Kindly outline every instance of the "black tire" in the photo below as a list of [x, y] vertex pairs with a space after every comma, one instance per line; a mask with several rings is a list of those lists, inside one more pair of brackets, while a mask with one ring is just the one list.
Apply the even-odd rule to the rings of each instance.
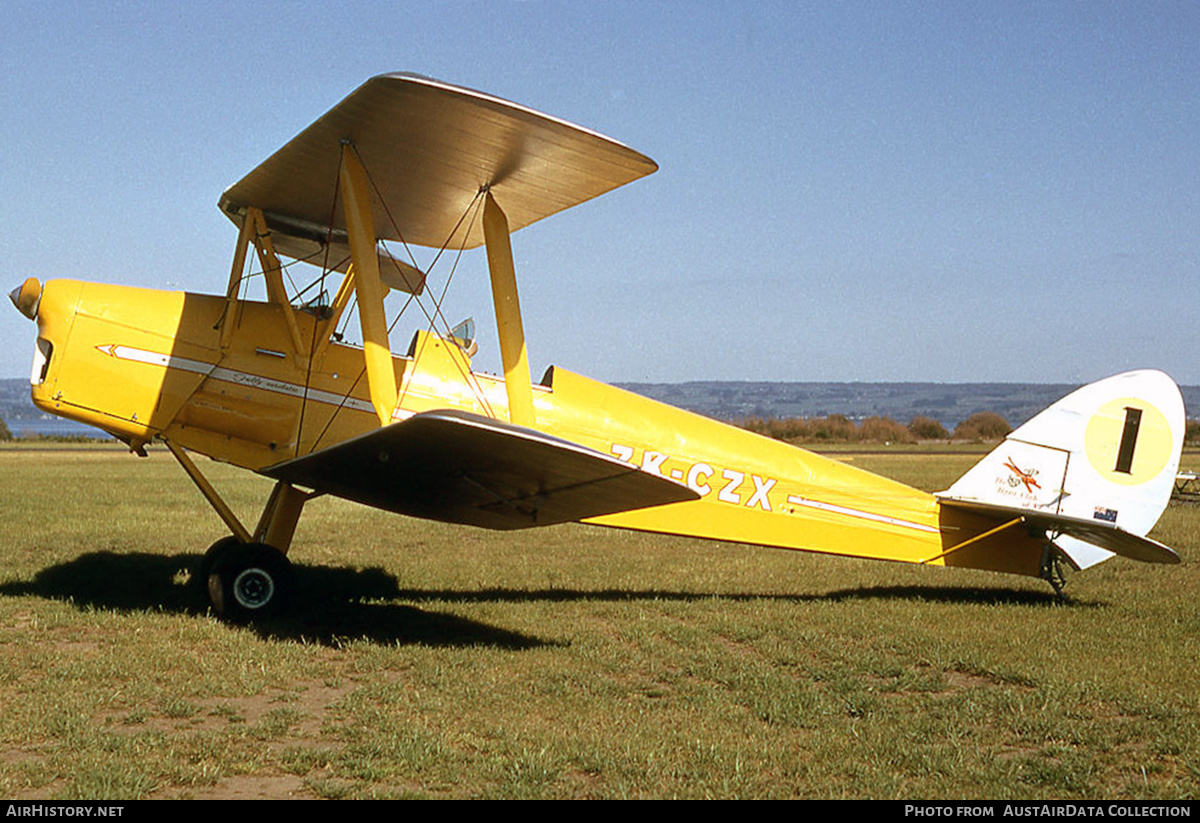
[[200, 562], [192, 578], [192, 586], [205, 603], [209, 603], [209, 577], [218, 558], [232, 548], [243, 545], [236, 537], [229, 535], [218, 540], [209, 547]]
[[259, 622], [280, 614], [290, 602], [295, 589], [294, 573], [290, 563], [280, 551], [263, 544], [238, 544], [219, 553], [207, 578], [209, 600], [215, 612], [230, 622], [241, 623]]

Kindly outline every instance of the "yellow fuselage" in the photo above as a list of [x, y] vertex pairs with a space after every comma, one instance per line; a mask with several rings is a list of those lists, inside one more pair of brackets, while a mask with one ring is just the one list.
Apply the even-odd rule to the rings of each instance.
[[[157, 436], [218, 460], [257, 471], [379, 427], [367, 383], [362, 349], [342, 344], [318, 345], [319, 320], [302, 310], [294, 313], [300, 340], [319, 354], [296, 350], [296, 340], [278, 304], [61, 280], [45, 283], [38, 312], [39, 338], [33, 377], [33, 401], [43, 410], [101, 428], [139, 448]], [[557, 368], [532, 393], [536, 428], [691, 486], [701, 499], [594, 518], [596, 524], [793, 549], [1039, 575], [1044, 539], [1017, 529], [985, 537], [996, 521], [941, 507], [933, 495], [807, 451], [656, 402]], [[503, 379], [472, 372], [468, 358], [457, 344], [421, 331], [406, 356], [392, 358], [399, 399], [392, 420], [435, 409], [456, 409], [509, 420], [508, 399]]]

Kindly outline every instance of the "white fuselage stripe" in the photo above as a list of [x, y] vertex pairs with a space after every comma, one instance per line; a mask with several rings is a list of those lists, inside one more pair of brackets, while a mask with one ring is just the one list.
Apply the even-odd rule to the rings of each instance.
[[[122, 360], [136, 362], [205, 375], [212, 379], [298, 398], [370, 413], [375, 413], [371, 402], [296, 384], [217, 366], [206, 362], [119, 345], [97, 347], [108, 354]], [[392, 419], [408, 418], [411, 414], [396, 408]]]
[[937, 527], [864, 511], [836, 505], [794, 495], [790, 495], [787, 499], [789, 503], [816, 509], [900, 527], [935, 533], [940, 531]]

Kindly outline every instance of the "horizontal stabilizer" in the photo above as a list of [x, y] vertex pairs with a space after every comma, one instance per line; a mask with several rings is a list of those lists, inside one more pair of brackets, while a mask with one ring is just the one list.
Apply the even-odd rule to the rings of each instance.
[[1124, 530], [1114, 524], [1100, 520], [1092, 520], [1014, 507], [948, 498], [938, 496], [942, 506], [957, 508], [976, 513], [1009, 518], [1021, 518], [1027, 523], [1046, 532], [1051, 541], [1059, 535], [1066, 535], [1130, 559], [1151, 563], [1178, 564], [1181, 559], [1172, 549], [1147, 537], [1140, 536]]
[[325, 449], [275, 465], [262, 472], [269, 477], [406, 515], [497, 529], [511, 529], [540, 526], [695, 499], [700, 495], [688, 488], [595, 451], [542, 433], [462, 411], [443, 410], [424, 413]]

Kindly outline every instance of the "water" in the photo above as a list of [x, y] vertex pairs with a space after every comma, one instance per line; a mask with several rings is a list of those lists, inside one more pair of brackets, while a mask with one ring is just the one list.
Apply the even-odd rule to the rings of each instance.
[[35, 438], [39, 436], [62, 437], [79, 436], [102, 439], [111, 439], [111, 435], [96, 428], [73, 421], [55, 417], [39, 417], [6, 421], [15, 438]]

